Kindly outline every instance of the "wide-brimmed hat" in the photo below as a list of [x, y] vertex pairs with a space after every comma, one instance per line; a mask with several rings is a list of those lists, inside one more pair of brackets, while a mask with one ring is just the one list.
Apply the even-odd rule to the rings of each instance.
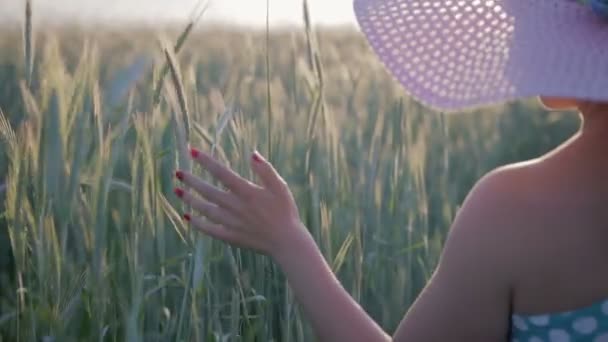
[[577, 1], [573, 0], [354, 0], [354, 9], [359, 24], [369, 43], [386, 67], [413, 97], [430, 107], [449, 112], [535, 96], [563, 97], [597, 101], [608, 101], [608, 20], [604, 14], [608, 13], [608, 0]]

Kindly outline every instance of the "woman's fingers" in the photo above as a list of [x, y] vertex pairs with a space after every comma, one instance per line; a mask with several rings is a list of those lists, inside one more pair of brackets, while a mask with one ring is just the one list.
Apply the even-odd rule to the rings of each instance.
[[229, 227], [241, 227], [242, 223], [230, 212], [219, 206], [191, 194], [191, 193], [180, 188], [176, 188], [174, 193], [186, 203], [190, 205], [195, 210], [215, 223], [218, 224]]
[[230, 243], [237, 243], [235, 233], [224, 226], [216, 223], [210, 222], [199, 217], [191, 216], [193, 215], [186, 213], [188, 214], [184, 214], [184, 219], [192, 225], [196, 229], [214, 238]]
[[248, 248], [262, 252], [265, 251], [259, 247], [258, 244], [250, 239], [242, 237], [244, 236], [238, 232], [219, 224], [208, 221], [203, 218], [194, 216], [187, 213], [182, 217], [195, 229], [215, 239], [223, 241], [236, 247]]
[[231, 210], [238, 211], [241, 207], [236, 196], [228, 192], [219, 189], [190, 173], [182, 171], [176, 171], [176, 178], [186, 185], [190, 187], [207, 200], [221, 207]]
[[192, 158], [195, 160], [215, 178], [219, 181], [231, 191], [238, 194], [247, 194], [255, 190], [255, 185], [240, 176], [229, 168], [223, 165], [210, 156], [196, 149], [192, 148], [191, 151]]
[[283, 180], [273, 166], [256, 151], [252, 154], [252, 169], [260, 179], [264, 187], [268, 189], [274, 193], [278, 193], [284, 190], [286, 186], [285, 182]]

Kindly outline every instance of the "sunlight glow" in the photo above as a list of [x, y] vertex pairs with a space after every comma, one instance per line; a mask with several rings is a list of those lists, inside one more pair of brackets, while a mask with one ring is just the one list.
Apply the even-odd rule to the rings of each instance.
[[[147, 22], [164, 21], [187, 20], [191, 11], [197, 4], [199, 0], [177, 0], [171, 1], [157, 0], [34, 0], [34, 14], [44, 19], [61, 20], [73, 20], [83, 22], [91, 20], [101, 20], [108, 24], [113, 21], [136, 20], [143, 20]], [[204, 18], [211, 21], [218, 21], [241, 26], [263, 26], [266, 22], [266, 0], [208, 0], [209, 9]], [[354, 16], [352, 6], [352, 0], [308, 0], [313, 24], [330, 25], [355, 25]], [[271, 0], [270, 21], [273, 26], [286, 24], [293, 25], [302, 25], [302, 0]], [[1, 13], [0, 19], [9, 19], [14, 20], [21, 18], [25, 0], [0, 0]]]

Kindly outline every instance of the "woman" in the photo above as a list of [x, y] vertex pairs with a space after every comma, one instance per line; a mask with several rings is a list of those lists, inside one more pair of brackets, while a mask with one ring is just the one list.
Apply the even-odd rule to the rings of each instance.
[[226, 191], [213, 187], [190, 173], [177, 171], [177, 178], [204, 198], [178, 188], [175, 192], [203, 216], [199, 217], [187, 213], [183, 216], [195, 228], [215, 238], [269, 255], [280, 266], [320, 340], [327, 341], [593, 341], [608, 342], [608, 180], [608, 45], [608, 4], [601, 0], [586, 2], [566, 0], [355, 0], [355, 9], [359, 22], [371, 45], [385, 65], [413, 96], [430, 107], [451, 111], [538, 95], [544, 106], [554, 110], [576, 109], [580, 111], [583, 121], [580, 131], [557, 149], [537, 159], [500, 168], [491, 172], [478, 182], [466, 199], [451, 228], [438, 266], [431, 280], [407, 313], [393, 337], [382, 330], [349, 295], [338, 282], [302, 223], [288, 186], [268, 162], [256, 152], [252, 156], [251, 167], [260, 180], [259, 185], [246, 180], [199, 150], [192, 149], [192, 157], [225, 186]]

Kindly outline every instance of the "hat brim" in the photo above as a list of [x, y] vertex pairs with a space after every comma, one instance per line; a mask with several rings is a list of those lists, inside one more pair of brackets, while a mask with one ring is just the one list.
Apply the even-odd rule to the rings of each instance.
[[540, 95], [583, 99], [597, 101], [608, 101], [608, 22], [596, 15], [588, 8], [574, 1], [555, 0], [354, 0], [354, 11], [361, 29], [372, 48], [386, 67], [411, 95], [425, 105], [441, 111], [454, 112], [497, 103]]

